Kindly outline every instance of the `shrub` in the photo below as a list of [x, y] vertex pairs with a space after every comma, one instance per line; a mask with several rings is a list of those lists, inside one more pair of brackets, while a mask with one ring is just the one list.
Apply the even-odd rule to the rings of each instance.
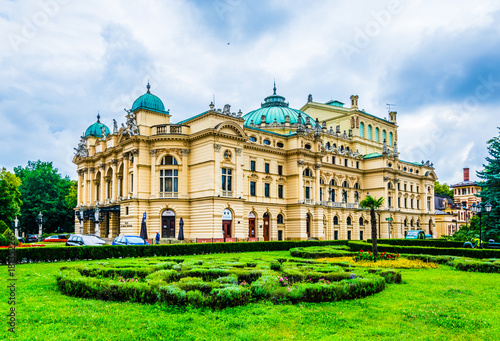
[[276, 262], [271, 262], [270, 267], [271, 270], [276, 271], [281, 271], [282, 269], [282, 267], [280, 263]]
[[247, 288], [239, 286], [229, 287], [224, 288], [214, 289], [211, 294], [211, 301], [210, 303], [213, 308], [220, 308], [218, 309], [234, 306], [244, 305], [247, 304], [251, 296], [251, 291]]
[[6, 245], [13, 245], [17, 246], [19, 245], [19, 241], [11, 230], [8, 226], [2, 234], [4, 238], [5, 238], [7, 243]]

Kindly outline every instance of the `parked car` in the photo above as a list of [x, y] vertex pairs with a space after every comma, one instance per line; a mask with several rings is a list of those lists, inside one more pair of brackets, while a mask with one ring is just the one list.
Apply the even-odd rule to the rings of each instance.
[[426, 238], [425, 233], [423, 230], [411, 230], [410, 232], [409, 230], [405, 237], [405, 239], [424, 239]]
[[106, 242], [102, 239], [94, 235], [87, 235], [75, 234], [70, 236], [66, 242], [66, 246], [97, 246], [106, 245]]
[[113, 240], [112, 245], [149, 245], [149, 243], [142, 238], [138, 236], [118, 236]]
[[38, 242], [38, 238], [37, 235], [31, 234], [26, 237], [26, 241], [27, 243], [34, 242]]
[[66, 242], [68, 239], [69, 235], [52, 235], [54, 236], [50, 236], [44, 239], [43, 242]]
[[17, 238], [20, 243], [25, 243], [25, 239], [23, 237], [19, 237], [19, 235]]

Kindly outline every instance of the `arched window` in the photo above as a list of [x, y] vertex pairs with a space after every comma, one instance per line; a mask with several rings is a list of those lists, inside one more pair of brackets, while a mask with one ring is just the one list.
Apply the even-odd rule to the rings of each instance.
[[283, 224], [284, 222], [284, 218], [282, 214], [278, 214], [277, 219], [277, 223], [279, 224]]
[[351, 217], [347, 217], [347, 225], [350, 225], [348, 226], [352, 225], [352, 218]]
[[384, 129], [382, 135], [383, 141], [386, 141], [386, 132]]
[[387, 187], [388, 189], [392, 189], [393, 187], [391, 182], [388, 182]]
[[349, 188], [349, 185], [347, 181], [344, 181], [342, 185], [342, 187], [347, 188]]
[[337, 149], [337, 147], [335, 143], [332, 144], [332, 149]]
[[362, 121], [360, 124], [360, 129], [359, 127], [360, 131], [360, 137], [363, 138], [364, 138], [364, 124]]
[[364, 225], [364, 221], [362, 217], [360, 217], [359, 220], [359, 225], [362, 226]]
[[372, 140], [372, 129], [371, 125], [368, 125], [368, 139], [371, 140]]
[[310, 176], [308, 177], [312, 176], [312, 173], [310, 169], [308, 168], [307, 168], [303, 171], [303, 175], [306, 176]]
[[379, 129], [378, 126], [375, 130], [375, 138], [376, 142], [380, 142], [379, 139]]
[[334, 216], [333, 220], [333, 224], [335, 225], [339, 225], [339, 220], [338, 216]]
[[393, 146], [393, 134], [391, 131], [389, 134], [389, 145], [392, 146]]
[[407, 227], [407, 219], [405, 219], [404, 222], [404, 226]]
[[332, 179], [329, 184], [332, 186], [337, 186], [337, 184], [335, 179]]
[[325, 149], [328, 150], [330, 150], [330, 145], [331, 147], [330, 142], [327, 142], [325, 145]]
[[164, 157], [163, 157], [161, 161], [160, 165], [176, 165], [178, 164], [176, 159], [173, 157], [169, 155], [168, 155]]
[[360, 187], [359, 183], [356, 183], [354, 186], [355, 189], [360, 189]]
[[324, 184], [324, 179], [322, 178], [320, 178], [320, 184], [324, 185], [322, 184]]

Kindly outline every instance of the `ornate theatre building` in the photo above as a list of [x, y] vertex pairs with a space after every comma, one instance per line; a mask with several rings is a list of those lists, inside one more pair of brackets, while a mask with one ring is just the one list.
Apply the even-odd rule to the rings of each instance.
[[350, 108], [338, 101], [314, 102], [311, 94], [301, 110], [290, 108], [284, 97], [275, 93], [265, 98], [260, 108], [245, 114], [232, 112], [229, 104], [217, 110], [211, 102], [208, 110], [176, 123], [171, 122], [172, 116], [159, 98], [151, 93], [149, 83], [146, 92], [136, 100], [126, 115], [126, 122], [119, 127], [115, 120], [112, 133], [99, 119], [87, 129], [78, 146], [74, 160], [78, 173], [78, 199], [76, 231], [112, 239], [119, 234], [139, 235], [143, 214], [146, 213], [148, 233], [160, 232], [161, 238], [177, 238], [182, 217], [184, 238], [195, 241], [275, 240], [336, 239], [366, 239], [370, 237], [369, 214], [357, 206], [366, 195], [385, 198], [384, 207], [377, 212], [379, 236], [383, 238], [402, 238], [409, 229], [421, 229], [434, 235], [434, 182], [437, 178], [430, 161], [417, 163], [400, 160], [397, 145], [397, 112], [389, 112], [389, 119], [379, 118], [358, 108], [358, 96], [351, 96]]

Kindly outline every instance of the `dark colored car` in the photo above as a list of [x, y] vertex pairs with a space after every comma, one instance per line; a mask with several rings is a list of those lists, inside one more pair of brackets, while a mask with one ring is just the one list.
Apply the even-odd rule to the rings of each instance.
[[25, 239], [23, 237], [19, 237], [19, 235], [17, 238], [20, 243], [25, 243]]
[[66, 242], [66, 246], [99, 246], [106, 245], [106, 242], [102, 239], [94, 235], [88, 235], [74, 234], [69, 237], [69, 238]]
[[34, 242], [38, 242], [38, 238], [37, 235], [31, 234], [26, 237], [26, 241], [27, 243]]
[[142, 238], [138, 236], [118, 236], [113, 240], [112, 245], [149, 245], [149, 243]]

